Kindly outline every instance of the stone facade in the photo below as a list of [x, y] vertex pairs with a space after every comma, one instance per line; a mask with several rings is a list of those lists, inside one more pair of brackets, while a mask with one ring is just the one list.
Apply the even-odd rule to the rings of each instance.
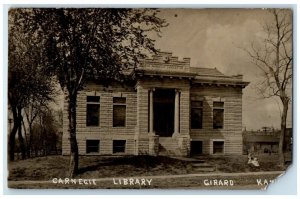
[[[129, 75], [135, 80], [133, 84], [127, 85], [115, 83], [107, 87], [93, 83], [88, 83], [78, 96], [77, 111], [77, 137], [80, 155], [96, 155], [129, 154], [170, 155], [187, 156], [191, 154], [242, 154], [242, 90], [248, 83], [243, 81], [241, 75], [235, 76], [225, 76], [216, 69], [190, 67], [190, 58], [185, 58], [181, 61], [170, 53], [161, 52], [149, 59], [143, 60], [138, 68]], [[93, 126], [87, 126], [87, 96], [98, 96], [99, 111], [96, 116], [100, 122]], [[64, 110], [63, 143], [63, 154], [69, 154], [70, 150], [68, 138], [68, 124], [67, 103], [65, 102]], [[191, 115], [192, 101], [200, 102], [201, 106], [197, 117], [201, 118], [201, 127], [193, 128]], [[126, 110], [124, 115], [114, 117], [114, 98], [122, 98], [127, 100], [124, 106]], [[125, 122], [123, 126], [114, 126], [113, 122], [119, 117], [123, 118]], [[221, 105], [220, 111], [214, 109], [215, 104]], [[163, 93], [170, 93], [169, 97]], [[213, 126], [218, 122], [220, 126]], [[90, 142], [87, 140], [95, 140]]]

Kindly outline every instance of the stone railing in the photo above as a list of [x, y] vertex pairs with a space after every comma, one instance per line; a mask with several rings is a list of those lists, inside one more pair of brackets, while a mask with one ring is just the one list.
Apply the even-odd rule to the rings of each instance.
[[159, 70], [187, 70], [190, 66], [190, 58], [183, 58], [183, 60], [179, 60], [178, 57], [174, 56], [172, 56], [172, 53], [164, 52], [159, 52], [151, 58], [144, 59], [141, 63], [141, 68], [145, 68]]

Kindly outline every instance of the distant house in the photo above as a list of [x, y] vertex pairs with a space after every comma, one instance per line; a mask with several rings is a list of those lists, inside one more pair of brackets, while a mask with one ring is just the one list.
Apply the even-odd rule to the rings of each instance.
[[[116, 82], [107, 87], [103, 85], [92, 82], [87, 83], [86, 88], [79, 92], [77, 108], [77, 137], [80, 155], [107, 155], [116, 154], [120, 155], [133, 154], [137, 155], [142, 154], [158, 155], [156, 154], [187, 156], [191, 154], [242, 154], [243, 149], [242, 132], [242, 90], [248, 83], [243, 81], [242, 75], [232, 76], [226, 76], [214, 68], [198, 68], [190, 66], [190, 58], [185, 58], [181, 61], [171, 53], [161, 52], [149, 59], [145, 59], [137, 69], [128, 74], [133, 80], [127, 83], [120, 83]], [[65, 101], [63, 133], [63, 154], [70, 154], [70, 149], [68, 138], [68, 126], [67, 105]]]
[[271, 154], [278, 153], [279, 137], [280, 136], [265, 135], [249, 134], [247, 135], [248, 134], [244, 135], [244, 154], [248, 154], [248, 152], [253, 152], [259, 154], [263, 154], [263, 153], [267, 154]]
[[[256, 131], [244, 131], [243, 134], [244, 150], [244, 154], [246, 154], [250, 151], [255, 153], [258, 154], [277, 154], [279, 149], [279, 142], [280, 130], [275, 130], [271, 128], [263, 127], [262, 130]], [[291, 128], [287, 128], [284, 141], [284, 152], [289, 152], [291, 151], [292, 139], [292, 130]]]

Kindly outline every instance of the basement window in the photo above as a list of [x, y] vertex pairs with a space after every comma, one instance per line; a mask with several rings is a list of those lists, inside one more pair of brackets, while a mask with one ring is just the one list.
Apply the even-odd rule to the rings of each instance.
[[113, 140], [113, 153], [125, 153], [126, 140]]
[[86, 140], [86, 153], [99, 153], [99, 150], [100, 140]]
[[224, 152], [224, 141], [213, 141], [213, 154], [223, 154]]

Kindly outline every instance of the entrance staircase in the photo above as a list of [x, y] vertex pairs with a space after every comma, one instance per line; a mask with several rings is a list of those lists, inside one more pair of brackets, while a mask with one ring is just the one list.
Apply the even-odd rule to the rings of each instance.
[[203, 161], [204, 162], [200, 162], [196, 163], [196, 162], [192, 164], [193, 170], [197, 172], [212, 172], [216, 170], [215, 166], [209, 164]]
[[182, 160], [189, 163], [190, 166], [191, 164], [192, 170], [195, 173], [212, 172], [216, 171], [216, 167], [213, 165], [208, 163], [205, 159], [201, 158], [201, 156], [197, 156], [199, 157], [172, 157], [181, 160]]
[[216, 167], [208, 162], [203, 157], [199, 156], [194, 156], [196, 157], [191, 157], [192, 167], [195, 172], [214, 172], [216, 169]]
[[216, 168], [215, 166], [208, 163], [205, 159], [201, 158], [201, 156], [191, 157], [182, 157], [181, 154], [180, 150], [178, 146], [178, 142], [177, 139], [170, 137], [159, 137], [159, 155], [166, 156], [170, 156], [177, 159], [183, 160], [187, 162], [191, 163], [192, 169], [195, 172], [212, 172], [216, 170]]

